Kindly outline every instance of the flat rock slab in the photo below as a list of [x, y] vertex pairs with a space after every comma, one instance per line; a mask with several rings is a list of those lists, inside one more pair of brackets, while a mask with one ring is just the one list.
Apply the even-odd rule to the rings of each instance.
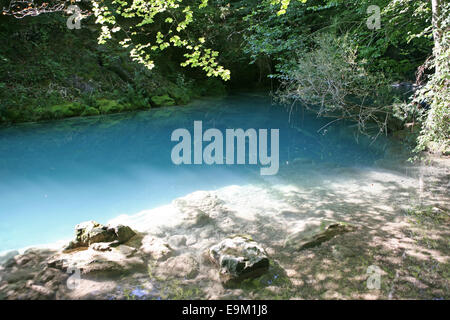
[[100, 251], [90, 248], [68, 253], [60, 253], [51, 258], [48, 262], [48, 266], [51, 267], [63, 270], [72, 269], [72, 270], [79, 269], [81, 274], [100, 275], [108, 276], [121, 275], [137, 270], [145, 269], [146, 265], [143, 259], [138, 256], [133, 256], [137, 249], [124, 245], [120, 245], [117, 247], [113, 248], [109, 251]]
[[220, 268], [219, 273], [222, 284], [226, 287], [230, 287], [238, 285], [243, 280], [249, 278], [257, 277], [268, 271], [269, 267], [269, 259], [264, 249], [249, 237], [245, 236], [233, 236], [225, 239], [218, 244], [209, 249], [209, 258]]
[[324, 220], [319, 223], [314, 223], [306, 225], [304, 229], [297, 232], [295, 232], [288, 237], [285, 242], [285, 247], [288, 247], [298, 251], [318, 246], [324, 242], [329, 240], [338, 235], [353, 231], [357, 228], [345, 223], [328, 220]]

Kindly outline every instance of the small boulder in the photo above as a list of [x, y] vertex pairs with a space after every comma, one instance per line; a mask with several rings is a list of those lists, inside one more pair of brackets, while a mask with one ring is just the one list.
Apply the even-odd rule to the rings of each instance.
[[182, 235], [173, 235], [175, 236], [171, 236], [168, 240], [169, 245], [172, 247], [177, 248], [181, 247], [186, 246], [187, 239], [186, 236]]
[[196, 228], [203, 227], [206, 225], [210, 224], [213, 220], [210, 216], [209, 214], [202, 210], [195, 208], [190, 209], [192, 210], [185, 210], [185, 216], [183, 220], [184, 223], [187, 228]]
[[144, 253], [150, 255], [151, 258], [155, 260], [163, 260], [167, 259], [171, 255], [173, 251], [169, 244], [163, 240], [149, 235], [148, 235], [143, 238], [142, 243], [140, 250]]
[[137, 249], [133, 247], [125, 245], [121, 245], [117, 247], [117, 250], [126, 257], [129, 258], [133, 256], [134, 256], [137, 251]]
[[29, 287], [30, 289], [34, 291], [38, 294], [40, 295], [40, 300], [41, 298], [46, 299], [50, 299], [54, 297], [55, 296], [55, 292], [41, 285], [30, 284]]
[[337, 244], [333, 246], [332, 245], [331, 252], [332, 254], [335, 258], [340, 259], [344, 259], [346, 258], [355, 256], [357, 253], [357, 251], [347, 247]]
[[220, 269], [220, 277], [222, 282], [225, 287], [230, 287], [238, 284], [244, 279], [257, 277], [268, 271], [269, 267], [269, 259], [264, 249], [257, 243], [247, 236], [233, 236], [225, 239], [218, 244], [209, 249], [209, 257]]
[[68, 253], [59, 253], [57, 254], [47, 261], [47, 267], [66, 271], [69, 267], [73, 270], [79, 269], [81, 274], [81, 275], [108, 276], [108, 277], [130, 273], [143, 270], [145, 269], [145, 264], [142, 258], [134, 254], [137, 249], [127, 246], [121, 245], [108, 251], [98, 251], [90, 247], [86, 250], [75, 251]]
[[90, 245], [94, 243], [98, 243], [111, 242], [115, 240], [116, 240], [117, 236], [115, 235], [114, 230], [108, 229], [108, 228], [104, 226], [100, 226], [92, 229], [88, 232], [88, 237], [87, 244]]
[[93, 221], [88, 221], [78, 224], [75, 228], [75, 232], [76, 236], [75, 240], [69, 243], [65, 250], [69, 250], [84, 247], [88, 247], [94, 244], [103, 243], [108, 243], [111, 245], [96, 245], [95, 248], [100, 251], [108, 251], [108, 248], [124, 243], [131, 239], [136, 234], [130, 227], [121, 225], [113, 226], [105, 226]]
[[79, 224], [75, 226], [75, 232], [76, 236], [75, 243], [77, 243], [81, 246], [83, 245], [88, 247], [89, 243], [89, 232], [95, 228], [102, 226], [100, 224], [94, 221], [87, 221]]
[[126, 242], [136, 235], [136, 231], [135, 233], [130, 227], [122, 225], [118, 225], [114, 227], [114, 233], [116, 234], [118, 242], [120, 243], [124, 243]]

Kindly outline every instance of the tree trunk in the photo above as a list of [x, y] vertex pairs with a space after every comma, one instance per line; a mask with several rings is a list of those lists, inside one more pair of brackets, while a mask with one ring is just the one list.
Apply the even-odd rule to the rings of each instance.
[[436, 74], [440, 74], [440, 66], [437, 58], [438, 58], [441, 53], [442, 49], [441, 43], [442, 41], [441, 14], [441, 10], [442, 0], [431, 0], [432, 4], [432, 23], [433, 31], [434, 45], [434, 49], [433, 53], [436, 60], [435, 63], [435, 70]]

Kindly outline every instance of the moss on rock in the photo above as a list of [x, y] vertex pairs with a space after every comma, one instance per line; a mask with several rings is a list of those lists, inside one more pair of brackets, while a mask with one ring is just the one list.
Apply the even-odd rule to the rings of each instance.
[[318, 246], [324, 242], [329, 240], [338, 235], [341, 234], [353, 231], [357, 228], [356, 227], [343, 222], [332, 221], [324, 220], [318, 226], [314, 224], [308, 225], [302, 230], [291, 235], [286, 239], [285, 243], [285, 247], [289, 247], [293, 248], [298, 251]]
[[83, 111], [81, 115], [84, 116], [95, 116], [100, 114], [99, 110], [93, 107], [89, 107], [87, 108]]
[[68, 103], [57, 105], [50, 107], [50, 110], [52, 114], [52, 118], [58, 119], [76, 116], [81, 114], [83, 110], [83, 108], [79, 103], [75, 102], [68, 102]]
[[22, 116], [21, 120], [45, 120], [58, 119], [77, 116], [81, 115], [83, 112], [85, 107], [77, 102], [67, 102], [67, 103], [49, 106], [47, 107], [29, 108]]
[[97, 100], [97, 105], [98, 103], [100, 113], [104, 114], [121, 112], [125, 110], [125, 107], [117, 101], [115, 100], [104, 99], [101, 99]]
[[152, 97], [151, 100], [155, 106], [172, 106], [176, 104], [175, 100], [170, 97], [169, 95], [165, 94], [166, 95], [156, 96]]

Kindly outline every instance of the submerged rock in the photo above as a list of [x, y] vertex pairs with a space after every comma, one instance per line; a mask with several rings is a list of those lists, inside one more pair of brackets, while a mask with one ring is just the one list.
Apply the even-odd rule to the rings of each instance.
[[192, 279], [196, 277], [199, 273], [200, 268], [199, 264], [195, 258], [190, 254], [185, 254], [178, 256], [169, 258], [165, 261], [161, 262], [156, 265], [154, 275], [160, 280], [166, 280], [172, 278], [177, 278]]
[[256, 277], [261, 275], [268, 271], [269, 267], [269, 260], [263, 248], [249, 237], [245, 236], [236, 236], [227, 238], [209, 249], [209, 257], [220, 269], [220, 278], [223, 285], [227, 287], [236, 285], [244, 279]]
[[185, 213], [186, 215], [183, 220], [183, 221], [187, 228], [193, 227], [198, 228], [203, 227], [212, 222], [213, 220], [208, 213], [205, 212], [199, 209], [194, 209]]
[[0, 255], [0, 265], [4, 264], [5, 263], [9, 260], [15, 256], [19, 255], [19, 252], [16, 250], [12, 250], [14, 251], [9, 251]]
[[186, 246], [187, 242], [187, 240], [186, 236], [182, 235], [173, 235], [175, 236], [171, 236], [168, 240], [169, 245], [172, 247], [177, 248], [181, 247]]
[[40, 285], [32, 284], [30, 283], [28, 286], [30, 289], [34, 291], [39, 295], [46, 299], [50, 299], [54, 297], [55, 293], [55, 292], [44, 286]]
[[355, 227], [351, 225], [345, 223], [333, 221], [322, 221], [320, 225], [314, 224], [307, 225], [304, 229], [291, 235], [286, 239], [285, 243], [285, 247], [289, 247], [295, 250], [301, 250], [311, 248], [319, 245], [322, 243], [331, 239], [337, 235], [356, 230]]
[[[65, 250], [69, 250], [84, 247], [88, 247], [94, 244], [102, 243], [102, 245], [93, 245], [94, 249], [98, 249], [100, 251], [108, 251], [110, 247], [113, 247], [126, 242], [136, 235], [136, 234], [130, 227], [121, 225], [113, 226], [105, 226], [93, 221], [89, 221], [78, 224], [75, 228], [75, 232], [76, 236], [75, 240], [69, 243]], [[105, 244], [109, 242], [109, 245]]]
[[95, 250], [91, 247], [84, 250], [58, 253], [47, 261], [47, 266], [65, 271], [69, 269], [74, 270], [79, 270], [81, 275], [110, 276], [123, 275], [138, 270], [145, 270], [145, 265], [144, 260], [139, 256], [135, 254], [137, 250], [135, 248], [124, 245], [120, 245], [108, 251], [101, 251]]
[[337, 244], [333, 246], [332, 247], [331, 252], [334, 257], [338, 259], [343, 259], [354, 256], [357, 254], [357, 251], [347, 247]]
[[168, 243], [161, 239], [148, 235], [142, 239], [142, 244], [140, 250], [145, 254], [149, 255], [151, 259], [158, 260], [164, 260], [168, 258], [168, 257], [172, 255], [173, 250]]
[[56, 252], [43, 249], [29, 249], [22, 254], [8, 260], [4, 267], [0, 269], [0, 299], [18, 300], [50, 299], [54, 299], [57, 291], [67, 278], [67, 274], [55, 269], [50, 269], [45, 266], [45, 261], [50, 255]]
[[215, 219], [224, 213], [223, 201], [213, 194], [203, 191], [197, 191], [185, 197], [174, 200], [173, 205], [179, 209], [182, 214], [181, 218], [183, 225], [187, 228], [201, 228], [206, 226], [206, 225], [214, 223]]

